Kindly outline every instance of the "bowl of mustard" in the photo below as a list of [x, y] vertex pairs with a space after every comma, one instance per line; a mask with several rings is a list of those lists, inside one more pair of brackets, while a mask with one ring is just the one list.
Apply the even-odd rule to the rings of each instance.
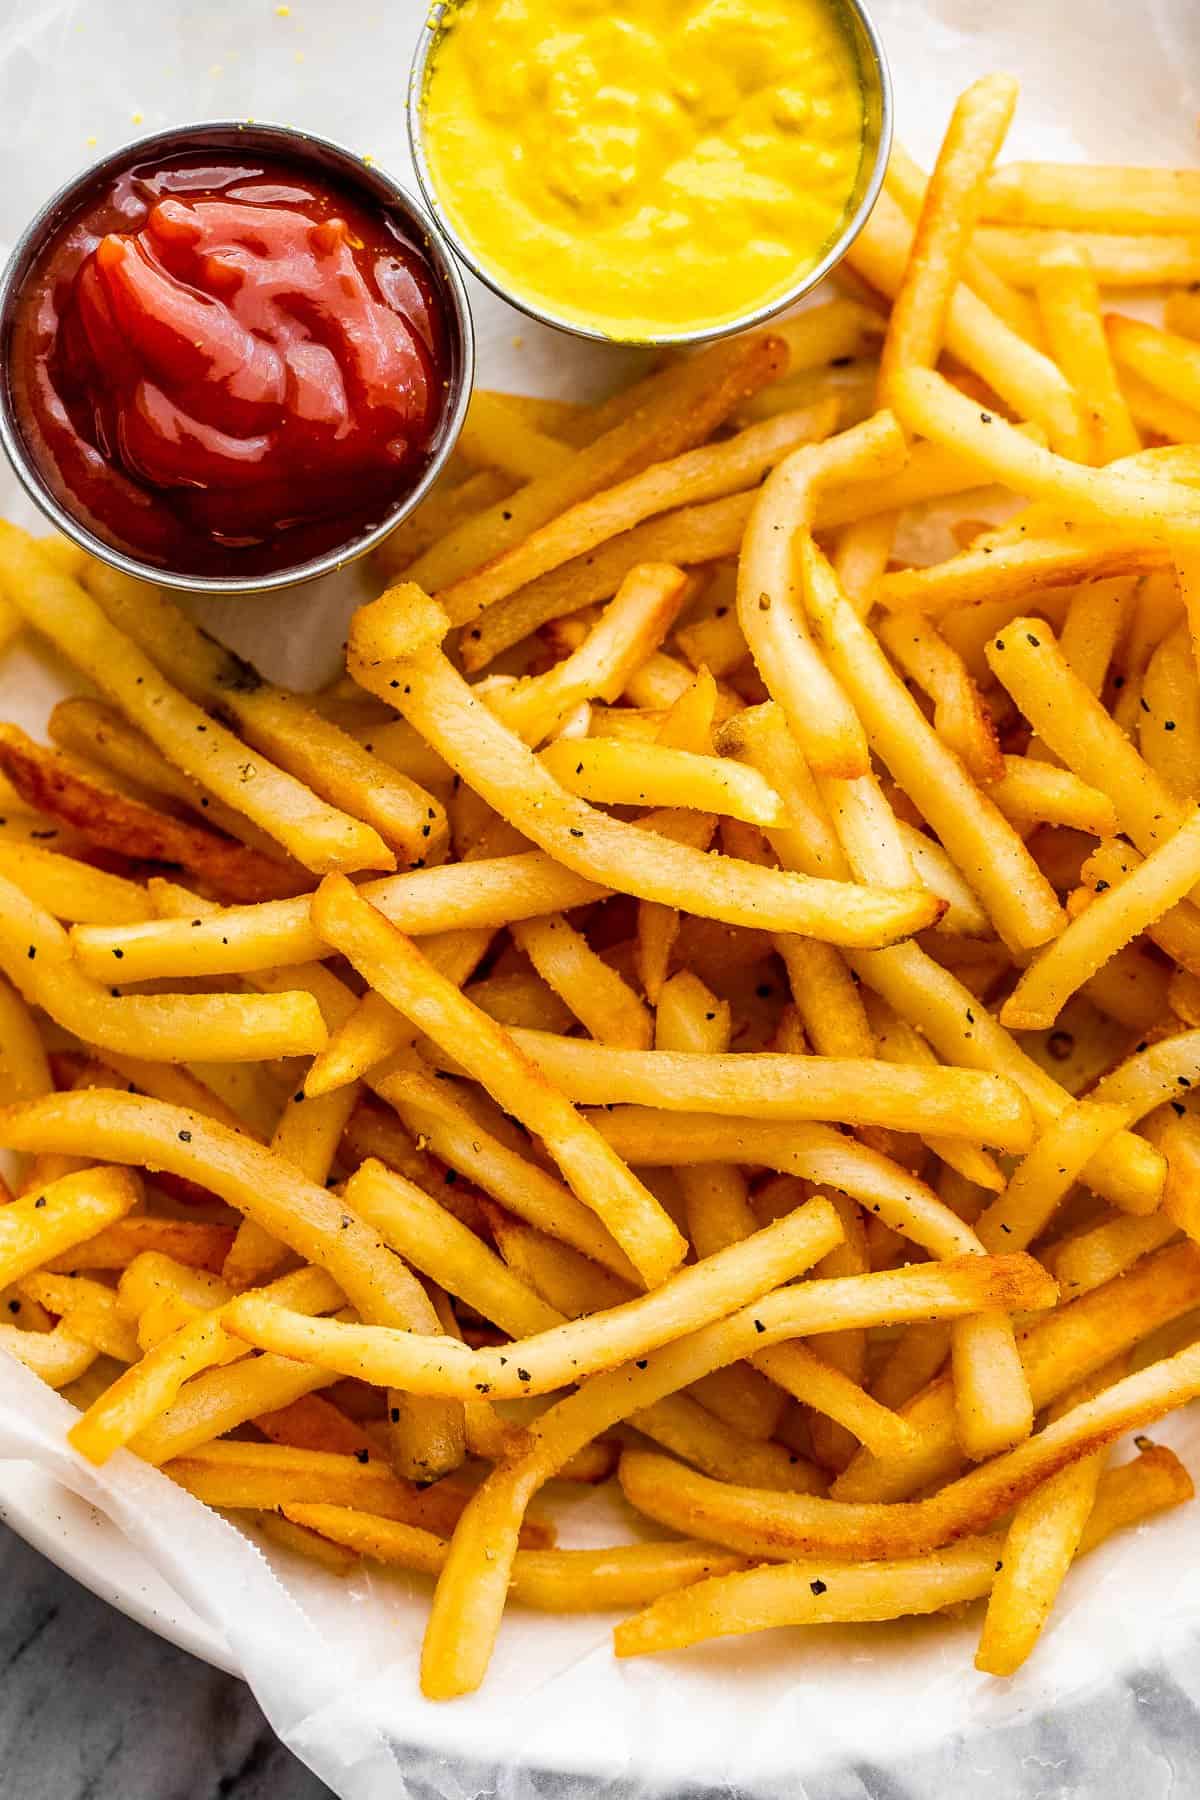
[[417, 45], [409, 84], [408, 117], [415, 164], [427, 203], [462, 260], [498, 294], [532, 317], [579, 335], [631, 344], [677, 345], [702, 342], [760, 323], [803, 296], [839, 261], [871, 211], [886, 167], [891, 131], [890, 83], [879, 37], [858, 0], [639, 0], [618, 10], [603, 0], [445, 0], [432, 9]]

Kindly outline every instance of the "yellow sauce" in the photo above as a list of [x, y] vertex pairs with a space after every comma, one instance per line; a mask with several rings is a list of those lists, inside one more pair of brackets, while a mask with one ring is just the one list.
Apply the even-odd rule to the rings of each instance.
[[626, 341], [717, 328], [787, 293], [822, 257], [845, 223], [864, 148], [864, 100], [856, 54], [833, 0], [545, 0], [463, 0], [449, 11], [431, 62], [423, 103], [427, 162], [445, 216], [479, 267], [502, 288], [560, 319]]

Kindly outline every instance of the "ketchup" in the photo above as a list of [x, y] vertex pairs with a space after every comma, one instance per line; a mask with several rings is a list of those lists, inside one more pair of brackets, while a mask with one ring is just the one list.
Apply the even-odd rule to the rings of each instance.
[[18, 425], [42, 477], [61, 503], [97, 536], [138, 559], [182, 574], [252, 576], [300, 564], [362, 536], [419, 479], [441, 416], [448, 358], [446, 313], [431, 266], [393, 217], [305, 163], [202, 150], [133, 166], [96, 194], [48, 243], [24, 284], [15, 321], [11, 381]]

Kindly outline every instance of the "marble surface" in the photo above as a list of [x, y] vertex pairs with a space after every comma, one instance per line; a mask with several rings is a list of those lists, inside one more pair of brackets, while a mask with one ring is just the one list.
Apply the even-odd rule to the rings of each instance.
[[246, 1686], [161, 1641], [88, 1592], [4, 1527], [0, 1527], [0, 1796], [4, 1800], [331, 1800], [330, 1790], [279, 1745]]

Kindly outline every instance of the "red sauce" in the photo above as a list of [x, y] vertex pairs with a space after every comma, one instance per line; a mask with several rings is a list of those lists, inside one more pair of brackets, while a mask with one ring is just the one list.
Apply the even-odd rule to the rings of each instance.
[[11, 378], [18, 423], [35, 463], [57, 500], [94, 534], [138, 559], [183, 574], [249, 576], [291, 567], [359, 538], [417, 483], [440, 419], [448, 354], [445, 310], [432, 268], [395, 218], [305, 164], [219, 152], [195, 152], [132, 167], [91, 199], [47, 244], [23, 288], [15, 324]]

